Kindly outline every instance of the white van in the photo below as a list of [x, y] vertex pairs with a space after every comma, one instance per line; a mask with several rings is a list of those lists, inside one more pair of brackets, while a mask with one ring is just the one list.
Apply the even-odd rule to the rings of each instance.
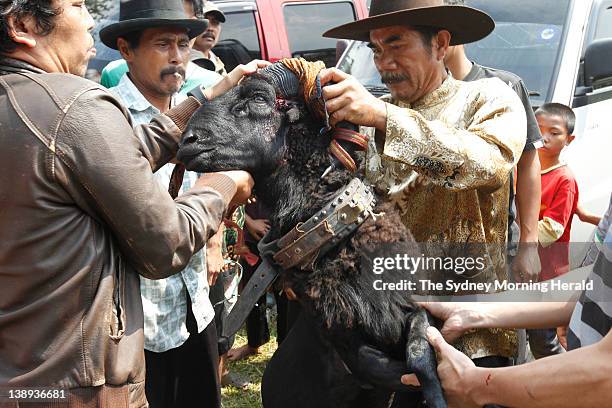
[[[513, 72], [521, 77], [529, 88], [532, 105], [536, 108], [546, 102], [559, 102], [573, 107], [577, 116], [576, 139], [565, 152], [564, 159], [576, 175], [580, 191], [580, 202], [588, 211], [603, 215], [607, 207], [612, 189], [612, 0], [466, 0], [466, 4], [484, 10], [492, 16], [496, 23], [494, 32], [481, 41], [466, 46], [468, 57], [480, 64]], [[346, 49], [338, 63], [339, 68], [354, 75], [373, 93], [380, 95], [388, 92], [373, 64], [371, 51], [364, 43], [354, 42]], [[572, 242], [588, 242], [594, 229], [592, 225], [581, 223], [575, 216], [572, 231]], [[572, 265], [582, 259], [584, 245], [575, 245], [576, 253], [572, 253]]]

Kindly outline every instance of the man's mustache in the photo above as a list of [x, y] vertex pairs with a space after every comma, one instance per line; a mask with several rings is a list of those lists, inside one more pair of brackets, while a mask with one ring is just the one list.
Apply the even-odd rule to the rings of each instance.
[[206, 31], [203, 35], [202, 33], [202, 37], [205, 38], [215, 39], [215, 37], [214, 33], [210, 32], [211, 31]]
[[177, 73], [183, 77], [184, 80], [185, 76], [185, 69], [181, 66], [170, 66], [165, 68], [160, 72], [160, 76], [162, 77], [166, 75], [172, 75], [176, 73]]
[[386, 84], [392, 84], [402, 82], [408, 80], [409, 78], [408, 76], [400, 73], [382, 73], [381, 76], [382, 82]]

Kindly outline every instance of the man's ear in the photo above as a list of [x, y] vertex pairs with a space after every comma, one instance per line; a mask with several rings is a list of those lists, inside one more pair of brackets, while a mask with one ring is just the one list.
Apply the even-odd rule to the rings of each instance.
[[13, 42], [33, 49], [36, 45], [35, 31], [36, 27], [33, 17], [29, 16], [25, 17], [22, 19], [18, 19], [13, 14], [6, 19], [6, 28], [9, 36]]
[[117, 40], [117, 48], [120, 53], [122, 57], [126, 62], [130, 62], [133, 58], [133, 51], [129, 45], [129, 43], [123, 38], [119, 37]]
[[568, 135], [566, 142], [566, 146], [568, 146], [574, 141], [575, 137], [575, 135], [571, 134], [573, 135]]
[[449, 31], [445, 30], [440, 30], [434, 38], [433, 42], [433, 52], [436, 57], [438, 61], [443, 61], [446, 54], [450, 45], [451, 35]]

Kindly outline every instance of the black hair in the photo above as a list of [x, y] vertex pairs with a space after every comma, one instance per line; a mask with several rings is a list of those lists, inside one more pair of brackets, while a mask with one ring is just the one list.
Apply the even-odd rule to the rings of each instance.
[[36, 22], [37, 35], [45, 36], [52, 32], [55, 27], [55, 17], [61, 13], [62, 8], [54, 6], [55, 0], [0, 0], [0, 53], [11, 53], [17, 48], [18, 44], [10, 37], [9, 32], [8, 21], [11, 16], [19, 21], [31, 16]]
[[425, 48], [431, 53], [432, 45], [432, 41], [437, 35], [441, 29], [436, 27], [422, 26], [411, 26], [410, 28], [418, 32], [421, 38], [421, 40]]
[[567, 130], [568, 135], [572, 135], [575, 129], [576, 117], [574, 111], [570, 107], [560, 103], [546, 103], [538, 108], [536, 112], [535, 111], [536, 116], [543, 114], [559, 116], [563, 121]]
[[141, 38], [143, 34], [143, 30], [137, 30], [139, 31], [134, 31], [126, 33], [121, 35], [120, 38], [122, 38], [127, 42], [130, 49], [135, 49], [139, 47]]

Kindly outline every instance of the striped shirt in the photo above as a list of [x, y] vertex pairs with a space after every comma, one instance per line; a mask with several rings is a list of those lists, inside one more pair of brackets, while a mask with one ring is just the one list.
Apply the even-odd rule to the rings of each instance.
[[587, 346], [596, 343], [606, 336], [612, 327], [612, 196], [610, 205], [597, 230], [595, 238], [599, 249], [599, 254], [589, 278], [593, 283], [593, 289], [583, 292], [574, 310], [570, 323], [570, 329], [568, 333], [568, 345], [570, 349]]
[[[189, 335], [186, 324], [187, 308], [187, 292], [192, 302], [192, 309], [197, 325], [198, 332], [203, 331], [214, 318], [214, 310], [209, 299], [209, 290], [204, 249], [193, 256], [188, 266], [181, 272], [165, 279], [151, 280], [140, 276], [140, 285], [144, 316], [145, 349], [154, 352], [163, 352], [180, 346], [188, 339]], [[134, 126], [147, 123], [156, 115], [160, 113], [158, 109], [152, 106], [131, 81], [128, 75], [124, 75], [117, 86], [110, 89], [124, 104], [128, 109], [132, 118]], [[155, 178], [159, 183], [161, 188], [167, 190], [174, 164], [166, 164], [154, 174]], [[185, 172], [181, 192], [188, 190], [194, 184], [198, 176], [195, 172]], [[187, 97], [179, 94], [172, 99], [173, 106]]]

